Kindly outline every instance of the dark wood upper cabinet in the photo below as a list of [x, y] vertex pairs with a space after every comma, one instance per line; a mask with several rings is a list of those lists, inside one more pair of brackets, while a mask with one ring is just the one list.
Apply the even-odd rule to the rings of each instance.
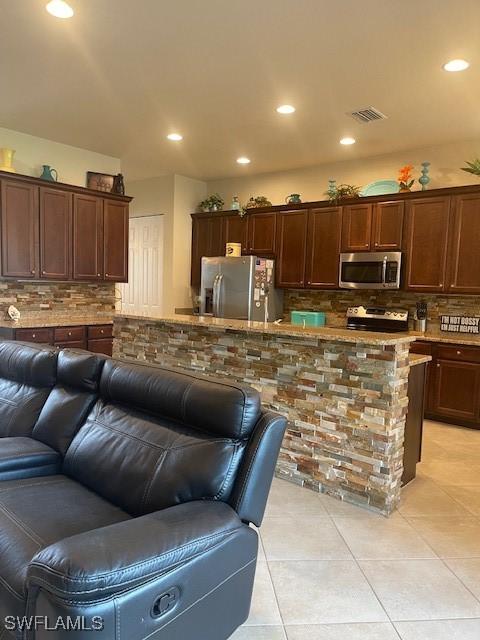
[[333, 289], [338, 288], [339, 260], [342, 212], [340, 207], [321, 209], [313, 209], [309, 211], [308, 216], [307, 248], [306, 257], [305, 286], [311, 288]]
[[224, 240], [225, 244], [230, 242], [235, 243], [240, 243], [244, 254], [248, 253], [247, 234], [248, 226], [246, 217], [242, 217], [237, 214], [233, 214], [224, 218]]
[[373, 207], [372, 233], [371, 240], [371, 249], [374, 251], [393, 251], [400, 250], [402, 245], [402, 235], [404, 216], [404, 202], [400, 201], [375, 203]]
[[343, 206], [341, 248], [342, 252], [357, 252], [370, 250], [371, 243], [372, 223], [372, 205], [367, 203], [361, 203], [353, 205]]
[[404, 243], [406, 254], [405, 289], [415, 291], [442, 292], [445, 286], [448, 238], [450, 211], [450, 196], [443, 197], [425, 197], [407, 201], [406, 210], [406, 221]]
[[121, 202], [105, 199], [103, 203], [103, 269], [104, 279], [108, 281], [121, 282], [126, 282], [128, 279], [128, 226], [129, 218], [128, 205]]
[[199, 286], [201, 279], [201, 257], [225, 256], [225, 217], [218, 214], [212, 215], [193, 218], [192, 229], [191, 281], [192, 286]]
[[101, 198], [87, 195], [74, 194], [73, 199], [73, 278], [77, 280], [96, 280], [103, 279], [103, 202]]
[[479, 267], [480, 237], [480, 194], [463, 194], [453, 197], [452, 202], [452, 221], [448, 256], [447, 285], [446, 290], [451, 293], [466, 294], [480, 294], [480, 271]]
[[307, 234], [308, 210], [297, 210], [278, 213], [277, 228], [276, 253], [276, 286], [288, 288], [304, 287], [305, 281], [306, 248]]
[[248, 225], [248, 237], [247, 250], [249, 254], [263, 256], [271, 256], [275, 255], [276, 243], [277, 217], [277, 213], [247, 213]]
[[38, 278], [38, 187], [27, 183], [20, 183], [13, 180], [3, 179], [1, 183], [1, 225], [2, 247], [2, 276], [12, 278], [31, 279]]
[[71, 277], [71, 255], [72, 251], [71, 234], [72, 194], [52, 188], [40, 187], [40, 227], [39, 231], [40, 249], [40, 278], [67, 280]]

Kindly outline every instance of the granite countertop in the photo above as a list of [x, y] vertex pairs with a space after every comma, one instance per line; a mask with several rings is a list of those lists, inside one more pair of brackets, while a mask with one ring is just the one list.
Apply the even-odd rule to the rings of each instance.
[[22, 329], [60, 327], [66, 327], [88, 325], [92, 325], [109, 324], [113, 323], [113, 314], [107, 315], [103, 314], [84, 316], [77, 316], [71, 315], [69, 316], [57, 315], [47, 312], [43, 315], [21, 318], [18, 322], [14, 322], [5, 318], [0, 320], [0, 328]]
[[413, 332], [409, 332], [415, 339], [420, 341], [437, 342], [453, 344], [458, 344], [476, 346], [480, 346], [480, 335], [434, 331], [429, 331], [422, 333], [411, 331]]
[[114, 317], [151, 322], [156, 322], [168, 324], [189, 325], [201, 327], [214, 328], [243, 332], [259, 333], [290, 337], [303, 337], [354, 343], [381, 345], [392, 345], [414, 341], [415, 337], [407, 333], [388, 333], [357, 331], [333, 326], [321, 327], [305, 327], [283, 322], [279, 324], [240, 320], [217, 318], [209, 316], [182, 315], [148, 316], [118, 313]]
[[409, 356], [409, 362], [410, 366], [420, 365], [421, 364], [425, 364], [431, 361], [432, 357], [428, 355], [410, 353]]

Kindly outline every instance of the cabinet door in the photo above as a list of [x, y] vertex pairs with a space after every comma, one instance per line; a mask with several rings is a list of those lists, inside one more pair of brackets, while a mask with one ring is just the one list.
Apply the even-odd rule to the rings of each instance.
[[94, 196], [74, 194], [73, 199], [73, 279], [78, 280], [98, 280], [103, 278], [103, 200]]
[[245, 254], [248, 252], [247, 243], [247, 219], [236, 214], [237, 215], [227, 216], [224, 219], [224, 240], [225, 244], [230, 242], [235, 243], [240, 243], [242, 248], [242, 253]]
[[306, 246], [307, 230], [308, 210], [301, 210], [299, 211], [281, 212], [278, 216], [277, 244], [276, 251], [277, 258], [276, 265], [276, 286], [281, 287], [292, 288], [304, 286], [306, 255]]
[[105, 280], [117, 282], [128, 282], [128, 205], [121, 202], [105, 199], [103, 203], [103, 271]]
[[366, 251], [370, 250], [372, 227], [372, 204], [357, 204], [343, 207], [342, 224], [342, 237], [341, 246], [343, 252], [349, 252]]
[[225, 243], [224, 216], [217, 215], [193, 218], [192, 227], [192, 245], [191, 268], [191, 285], [199, 288], [201, 279], [201, 258], [206, 257], [221, 256], [225, 255]]
[[277, 213], [247, 213], [248, 221], [248, 252], [253, 255], [266, 256], [270, 256], [275, 255], [277, 223]]
[[2, 247], [2, 276], [7, 277], [33, 279], [39, 276], [38, 261], [38, 187], [9, 180], [1, 180], [1, 225]]
[[428, 342], [414, 341], [410, 347], [410, 352], [416, 354], [428, 355], [432, 357], [432, 361], [428, 362], [426, 365], [425, 400], [425, 411], [429, 413], [433, 412], [434, 398], [434, 361], [435, 351], [433, 343]]
[[448, 276], [447, 289], [448, 293], [471, 294], [480, 294], [480, 270], [478, 266], [480, 242], [480, 194], [465, 194], [454, 197], [452, 201], [452, 225], [450, 233], [450, 237], [447, 272]]
[[310, 288], [333, 289], [338, 288], [339, 262], [341, 227], [341, 207], [322, 209], [310, 210], [308, 216], [307, 251], [307, 259], [305, 281], [306, 287]]
[[407, 202], [406, 211], [406, 231], [404, 241], [406, 253], [406, 266], [405, 289], [415, 291], [423, 291], [440, 292], [444, 290], [445, 284], [450, 206], [450, 197], [434, 197], [411, 200]]
[[372, 250], [378, 250], [393, 251], [401, 249], [404, 214], [404, 201], [398, 201], [396, 202], [388, 202], [376, 203], [373, 208]]
[[435, 381], [434, 414], [463, 421], [477, 421], [479, 413], [480, 369], [480, 364], [439, 359], [436, 363], [435, 372]]
[[71, 226], [72, 204], [72, 194], [67, 192], [45, 187], [40, 187], [40, 277], [47, 279], [68, 280], [71, 276]]

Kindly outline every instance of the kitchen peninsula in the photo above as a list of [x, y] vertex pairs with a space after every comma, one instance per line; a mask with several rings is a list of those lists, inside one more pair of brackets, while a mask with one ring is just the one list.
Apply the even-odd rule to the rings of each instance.
[[[354, 331], [333, 327], [315, 328], [194, 316], [145, 317], [118, 313], [114, 319], [114, 357], [183, 368], [211, 375], [226, 377], [252, 385], [260, 391], [264, 405], [286, 415], [289, 423], [277, 469], [278, 476], [347, 501], [373, 509], [388, 516], [399, 503], [403, 468], [405, 423], [408, 403], [408, 381], [410, 369], [409, 348], [414, 337], [406, 333], [389, 334]], [[421, 364], [429, 359], [416, 359]]]

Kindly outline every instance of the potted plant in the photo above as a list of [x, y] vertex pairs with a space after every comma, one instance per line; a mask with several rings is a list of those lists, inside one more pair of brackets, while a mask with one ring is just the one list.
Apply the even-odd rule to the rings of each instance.
[[398, 178], [399, 186], [399, 192], [407, 192], [411, 191], [411, 188], [414, 183], [412, 176], [413, 165], [406, 165], [400, 169]]
[[480, 176], [480, 159], [476, 158], [473, 162], [470, 162], [466, 161], [467, 167], [460, 168], [464, 171], [477, 176]]
[[329, 189], [324, 193], [329, 197], [330, 202], [335, 203], [341, 200], [348, 198], [356, 198], [360, 197], [360, 188], [353, 185], [343, 184], [338, 185], [334, 184], [334, 181], [330, 181]]
[[211, 195], [204, 200], [200, 202], [199, 207], [205, 212], [213, 212], [222, 210], [224, 205], [224, 201], [218, 193], [216, 193]]

